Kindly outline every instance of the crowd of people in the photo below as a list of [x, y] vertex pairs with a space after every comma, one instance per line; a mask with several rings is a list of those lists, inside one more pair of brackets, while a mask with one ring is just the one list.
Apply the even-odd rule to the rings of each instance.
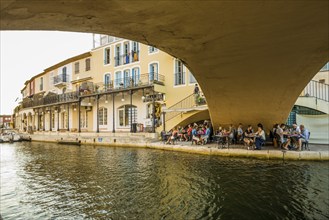
[[292, 149], [299, 150], [300, 152], [303, 143], [308, 143], [309, 137], [310, 137], [310, 133], [308, 129], [303, 125], [298, 126], [297, 124], [293, 124], [290, 128], [286, 125], [284, 124], [278, 125], [280, 124], [275, 124], [273, 127], [272, 131], [272, 135], [274, 146], [278, 146], [286, 150], [290, 150]]
[[[236, 128], [233, 124], [226, 128], [221, 127], [214, 131], [210, 122], [205, 120], [203, 123], [199, 123], [190, 124], [186, 127], [178, 126], [168, 132], [163, 131], [161, 134], [163, 141], [167, 144], [173, 144], [177, 141], [183, 141], [187, 142], [191, 140], [191, 144], [202, 145], [212, 142], [232, 144], [244, 144], [248, 149], [259, 150], [265, 145], [266, 139], [266, 134], [262, 124], [260, 122], [257, 126], [257, 130], [255, 132], [252, 126], [248, 125], [244, 131], [241, 122]], [[275, 147], [279, 147], [286, 150], [301, 150], [302, 144], [308, 142], [310, 133], [303, 125], [298, 126], [294, 123], [291, 128], [284, 124], [275, 124], [270, 132], [269, 136]]]
[[192, 144], [203, 145], [208, 143], [212, 140], [211, 139], [213, 132], [213, 130], [211, 125], [212, 124], [207, 121], [202, 122], [204, 123], [198, 123], [190, 124], [186, 127], [185, 128], [180, 126], [176, 127], [168, 132], [163, 131], [161, 135], [166, 144], [174, 144], [177, 140], [181, 141], [185, 141], [187, 142], [191, 140]]

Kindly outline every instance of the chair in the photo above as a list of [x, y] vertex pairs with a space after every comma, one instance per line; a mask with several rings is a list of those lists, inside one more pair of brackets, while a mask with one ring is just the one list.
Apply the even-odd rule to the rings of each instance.
[[281, 149], [283, 144], [281, 140], [281, 138], [279, 134], [275, 133], [274, 134], [274, 138], [276, 141], [279, 148]]
[[[174, 135], [174, 137], [175, 138], [171, 139], [172, 144], [174, 145], [176, 141], [177, 143], [178, 139], [178, 134], [177, 131]], [[171, 138], [170, 136], [169, 138]]]
[[303, 150], [304, 149], [310, 151], [309, 144], [310, 132], [308, 132], [308, 140], [305, 140], [305, 142], [302, 142], [302, 144], [301, 149]]
[[165, 142], [166, 144], [167, 139], [166, 132], [165, 131], [161, 131], [161, 138], [164, 144]]
[[224, 149], [222, 148], [227, 147], [229, 150], [230, 140], [226, 140], [229, 138], [226, 136], [219, 136], [217, 140], [218, 148]]

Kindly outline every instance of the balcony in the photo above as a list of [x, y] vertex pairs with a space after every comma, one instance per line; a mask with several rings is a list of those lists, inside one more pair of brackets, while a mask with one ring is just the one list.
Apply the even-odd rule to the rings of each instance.
[[323, 100], [324, 101], [329, 102], [329, 85], [324, 83], [321, 83], [317, 81], [311, 80], [304, 89], [300, 95], [302, 97], [314, 97], [317, 99]]
[[48, 105], [62, 103], [74, 102], [78, 101], [79, 96], [78, 92], [71, 92], [67, 93], [58, 95], [53, 93], [41, 98], [39, 97], [35, 97], [31, 99], [27, 99], [23, 100], [22, 105], [23, 109], [24, 108], [39, 106]]
[[139, 61], [139, 51], [130, 51], [132, 52], [127, 54], [116, 56], [114, 58], [115, 62], [115, 66], [125, 65], [131, 63], [133, 63]]
[[78, 102], [80, 97], [90, 96], [95, 95], [101, 93], [110, 93], [123, 90], [135, 89], [149, 87], [153, 86], [155, 88], [156, 86], [160, 87], [164, 87], [165, 77], [158, 73], [147, 73], [145, 74], [137, 75], [134, 77], [129, 77], [119, 78], [110, 81], [106, 84], [102, 82], [99, 83], [87, 82], [82, 83], [79, 88], [77, 92], [71, 92], [58, 95], [59, 94], [50, 93], [44, 97], [35, 96], [32, 98], [26, 98], [22, 103], [22, 108], [26, 108], [33, 107], [66, 103]]
[[66, 86], [69, 80], [69, 75], [65, 74], [59, 74], [61, 75], [54, 76], [53, 79], [53, 85], [60, 88]]
[[165, 76], [162, 75], [157, 73], [147, 73], [145, 74], [137, 75], [134, 77], [129, 77], [117, 78], [114, 80], [112, 80], [107, 83], [100, 82], [98, 83], [86, 82], [80, 86], [79, 90], [81, 96], [94, 94], [95, 93], [102, 93], [113, 92], [119, 90], [136, 88], [148, 86], [152, 86], [157, 85], [164, 86]]

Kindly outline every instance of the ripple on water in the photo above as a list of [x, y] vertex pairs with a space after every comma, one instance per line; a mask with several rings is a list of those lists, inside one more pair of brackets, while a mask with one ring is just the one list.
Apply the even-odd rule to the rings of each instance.
[[266, 161], [225, 158], [209, 156], [141, 149], [94, 147], [81, 147], [50, 144], [32, 143], [16, 143], [11, 145], [1, 144], [1, 214], [4, 219], [187, 219], [328, 219], [329, 195], [329, 170], [328, 163]]

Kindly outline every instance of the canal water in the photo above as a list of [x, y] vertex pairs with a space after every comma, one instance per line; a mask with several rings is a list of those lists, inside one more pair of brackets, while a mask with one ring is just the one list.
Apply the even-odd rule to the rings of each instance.
[[224, 158], [215, 156], [200, 155], [145, 149], [81, 146], [82, 147], [40, 143], [16, 143], [12, 144], [0, 144], [1, 162], [1, 193], [0, 210], [3, 219], [166, 219], [305, 219], [329, 219], [329, 162], [308, 162], [276, 161]]

